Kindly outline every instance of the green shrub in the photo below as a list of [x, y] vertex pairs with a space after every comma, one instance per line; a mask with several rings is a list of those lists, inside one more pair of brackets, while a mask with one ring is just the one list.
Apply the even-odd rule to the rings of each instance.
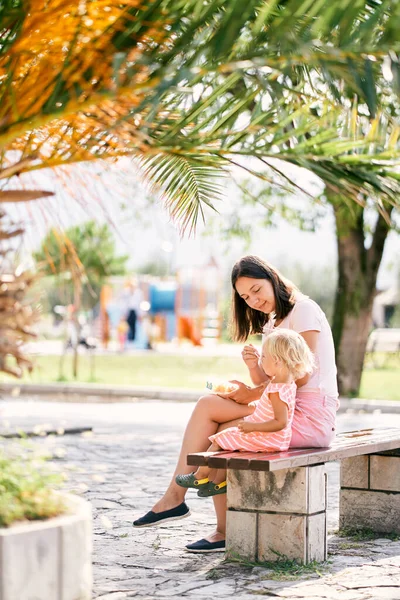
[[63, 478], [58, 474], [53, 473], [43, 459], [33, 458], [27, 454], [9, 455], [0, 448], [0, 527], [6, 527], [18, 520], [37, 520], [49, 518], [64, 513], [66, 509], [63, 498], [54, 491], [60, 484]]

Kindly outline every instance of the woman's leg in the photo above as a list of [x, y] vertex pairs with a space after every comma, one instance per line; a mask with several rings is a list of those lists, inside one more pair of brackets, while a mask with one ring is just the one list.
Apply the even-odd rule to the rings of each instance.
[[224, 399], [214, 394], [200, 397], [194, 409], [185, 431], [177, 465], [169, 485], [164, 495], [153, 507], [152, 511], [157, 513], [174, 508], [183, 502], [187, 490], [177, 485], [175, 479], [176, 474], [190, 473], [194, 468], [187, 465], [187, 455], [190, 453], [206, 451], [210, 443], [208, 438], [219, 430], [220, 425], [224, 424], [223, 428], [229, 427], [250, 414], [254, 411], [254, 406], [242, 405], [230, 400]]
[[329, 447], [335, 438], [336, 430], [336, 410], [337, 400], [333, 398], [324, 397], [319, 394], [310, 392], [303, 392], [302, 394], [298, 392], [296, 399], [296, 405], [293, 418], [290, 448], [306, 448]]
[[[227, 498], [226, 494], [222, 494], [213, 496], [214, 507], [216, 515], [217, 520], [216, 529], [211, 533], [204, 538], [211, 542], [215, 542], [220, 541], [225, 539], [226, 531], [226, 517], [227, 507], [226, 498]], [[217, 431], [220, 431], [227, 428], [236, 426], [241, 419], [237, 419], [235, 420], [221, 424]]]
[[213, 495], [214, 507], [217, 519], [216, 530], [210, 534], [206, 536], [206, 539], [211, 542], [219, 541], [225, 539], [226, 533], [226, 524], [227, 502], [227, 495], [225, 494], [218, 495], [214, 496]]

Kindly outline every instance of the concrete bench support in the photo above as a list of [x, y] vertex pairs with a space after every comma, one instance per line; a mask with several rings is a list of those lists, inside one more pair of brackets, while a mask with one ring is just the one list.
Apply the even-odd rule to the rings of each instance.
[[305, 563], [315, 560], [322, 561], [326, 559], [327, 552], [326, 535], [326, 476], [324, 464], [304, 467], [284, 469], [274, 472], [228, 469], [227, 514], [227, 553], [233, 556], [240, 556], [252, 561], [274, 561], [284, 556]]
[[395, 533], [400, 534], [400, 451], [393, 451], [382, 454], [374, 454], [343, 459], [341, 463], [340, 523], [340, 528], [367, 528], [376, 532]]

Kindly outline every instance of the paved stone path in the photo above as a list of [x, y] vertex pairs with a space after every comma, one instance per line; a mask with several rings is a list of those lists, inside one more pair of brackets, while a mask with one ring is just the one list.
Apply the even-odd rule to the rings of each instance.
[[[259, 596], [311, 600], [359, 600], [400, 599], [400, 542], [387, 539], [360, 542], [330, 534], [330, 555], [327, 563], [307, 570], [301, 569], [296, 577], [280, 574], [259, 566], [226, 563], [220, 554], [194, 555], [184, 551], [184, 545], [199, 538], [212, 529], [214, 521], [211, 501], [198, 499], [194, 491], [189, 493], [188, 500], [192, 513], [190, 517], [167, 526], [137, 530], [131, 527], [132, 519], [150, 509], [152, 501], [165, 486], [172, 471], [184, 425], [192, 408], [191, 404], [150, 402], [104, 405], [1, 402], [0, 426], [2, 430], [41, 424], [71, 426], [93, 425], [93, 434], [38, 439], [33, 442], [36, 447], [51, 454], [61, 470], [68, 474], [67, 489], [73, 489], [92, 502], [94, 517], [94, 598], [104, 600], [146, 599], [156, 598], [231, 599], [234, 595], [244, 600], [253, 600]], [[339, 415], [339, 430], [350, 430], [372, 425], [400, 424], [400, 415], [348, 415]], [[338, 512], [338, 465], [333, 463], [329, 465], [329, 528], [332, 533], [337, 528]]]

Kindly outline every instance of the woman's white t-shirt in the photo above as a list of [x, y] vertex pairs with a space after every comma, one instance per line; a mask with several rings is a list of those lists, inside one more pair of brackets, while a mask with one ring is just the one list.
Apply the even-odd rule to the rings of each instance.
[[[300, 388], [299, 391], [313, 392], [317, 391], [332, 398], [338, 398], [337, 375], [337, 371], [335, 361], [335, 352], [332, 334], [330, 326], [324, 313], [318, 304], [303, 294], [298, 294], [296, 298], [294, 307], [288, 315], [276, 327], [290, 329], [300, 333], [307, 331], [317, 331], [321, 333], [318, 337], [316, 349], [314, 354], [316, 363], [316, 367], [307, 383]], [[275, 327], [275, 317], [271, 316], [263, 329], [263, 336], [268, 335]]]

